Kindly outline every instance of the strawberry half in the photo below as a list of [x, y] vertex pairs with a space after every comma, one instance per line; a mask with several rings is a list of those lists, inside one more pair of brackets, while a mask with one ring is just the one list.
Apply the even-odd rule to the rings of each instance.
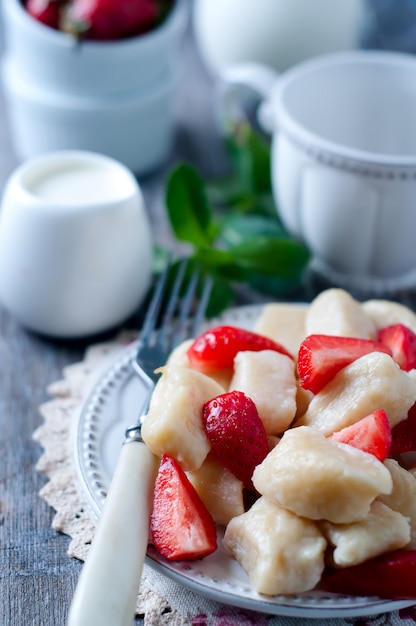
[[332, 434], [329, 438], [355, 447], [365, 452], [372, 454], [382, 462], [387, 458], [390, 452], [392, 441], [392, 434], [389, 421], [387, 415], [384, 410], [377, 410], [353, 424], [339, 431]]
[[201, 558], [215, 551], [217, 547], [217, 541], [216, 528], [212, 517], [182, 469], [176, 461], [167, 455], [163, 455], [155, 484], [153, 509], [150, 524], [153, 543], [161, 555], [172, 561], [183, 560], [191, 560]]
[[203, 421], [207, 435], [212, 445], [212, 450], [227, 469], [233, 473], [249, 490], [255, 490], [251, 480], [255, 467], [264, 460], [269, 450], [266, 432], [253, 401], [241, 391], [235, 390], [215, 397], [203, 405]]
[[397, 323], [378, 330], [378, 341], [390, 349], [394, 360], [403, 370], [407, 371], [416, 368], [416, 334], [409, 328], [403, 324]]
[[299, 347], [297, 368], [300, 384], [303, 388], [311, 391], [315, 394], [325, 387], [339, 371], [357, 359], [369, 353], [377, 351], [391, 355], [391, 349], [379, 342], [358, 338], [315, 334], [307, 337]]
[[43, 24], [55, 29], [59, 29], [61, 7], [59, 0], [27, 0], [25, 7], [27, 12], [35, 19]]
[[397, 424], [392, 428], [392, 439], [391, 456], [397, 456], [404, 453], [416, 451], [416, 403], [410, 409], [406, 418]]
[[232, 326], [222, 325], [209, 330], [205, 332], [196, 339], [190, 347], [187, 353], [191, 366], [201, 372], [208, 372], [219, 369], [232, 369], [234, 364], [234, 359], [237, 353], [241, 351], [252, 351], [273, 350], [281, 353], [293, 358], [293, 356], [281, 345], [273, 340], [252, 331]]

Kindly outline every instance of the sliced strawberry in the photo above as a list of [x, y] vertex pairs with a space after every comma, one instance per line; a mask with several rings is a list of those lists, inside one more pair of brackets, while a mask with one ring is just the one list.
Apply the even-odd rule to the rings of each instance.
[[268, 453], [269, 447], [266, 432], [253, 401], [241, 391], [234, 390], [230, 392], [220, 395], [206, 403], [203, 408], [203, 421], [208, 438], [211, 442], [213, 451], [221, 461], [225, 467], [241, 480], [248, 489], [254, 489], [251, 479], [255, 467], [264, 460]]
[[389, 599], [416, 599], [416, 550], [397, 550], [369, 560], [357, 565], [327, 572], [322, 581], [319, 588], [330, 592], [349, 595], [370, 596], [376, 596]]
[[377, 410], [353, 424], [339, 431], [332, 434], [329, 438], [355, 447], [373, 455], [382, 462], [387, 458], [390, 452], [392, 440], [392, 435], [389, 421], [387, 415], [384, 410]]
[[416, 368], [416, 334], [409, 328], [402, 324], [398, 323], [379, 329], [378, 334], [378, 341], [389, 348], [391, 351], [393, 358], [400, 367], [402, 369], [406, 371]]
[[380, 342], [358, 338], [314, 334], [307, 337], [300, 346], [298, 354], [298, 373], [300, 384], [303, 388], [311, 391], [316, 394], [327, 385], [339, 371], [357, 359], [369, 353], [377, 351], [391, 355], [390, 349]]
[[222, 325], [206, 331], [195, 340], [188, 350], [187, 354], [192, 367], [202, 372], [208, 372], [219, 369], [233, 369], [235, 355], [241, 351], [250, 351], [273, 350], [281, 353], [293, 358], [293, 356], [281, 345], [273, 340], [254, 332], [244, 329], [232, 326]]
[[392, 428], [392, 439], [391, 456], [397, 456], [404, 453], [416, 451], [416, 403], [410, 409], [406, 418], [397, 424]]
[[198, 559], [214, 552], [217, 547], [216, 528], [212, 517], [182, 469], [176, 461], [167, 455], [163, 455], [155, 485], [153, 509], [151, 517], [151, 531], [153, 543], [161, 555], [172, 561]]
[[38, 21], [46, 25], [55, 29], [59, 29], [60, 15], [60, 4], [58, 0], [27, 0], [25, 6], [28, 13]]

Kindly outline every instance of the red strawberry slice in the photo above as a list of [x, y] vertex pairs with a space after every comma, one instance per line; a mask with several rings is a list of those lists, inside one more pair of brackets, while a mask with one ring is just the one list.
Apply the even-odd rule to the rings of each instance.
[[29, 14], [38, 21], [46, 25], [55, 29], [59, 29], [60, 15], [60, 4], [58, 0], [27, 0], [25, 7]]
[[397, 456], [404, 453], [416, 451], [416, 404], [414, 404], [409, 411], [406, 419], [403, 420], [397, 424], [392, 428], [392, 439], [391, 456]]
[[215, 397], [203, 406], [203, 421], [207, 435], [212, 445], [212, 449], [224, 466], [236, 476], [249, 489], [254, 490], [251, 478], [255, 467], [264, 460], [269, 450], [266, 432], [253, 401], [241, 391], [235, 390]]
[[217, 547], [216, 528], [212, 517], [182, 469], [176, 461], [167, 455], [163, 455], [155, 484], [153, 510], [151, 517], [151, 531], [153, 543], [161, 555], [172, 561], [197, 559], [208, 555], [215, 551]]
[[416, 368], [416, 334], [409, 328], [403, 324], [397, 323], [378, 330], [378, 341], [389, 348], [391, 351], [393, 358], [400, 367], [402, 369], [406, 371]]
[[300, 384], [303, 388], [311, 391], [315, 394], [325, 387], [339, 371], [357, 359], [369, 353], [377, 351], [391, 355], [390, 349], [380, 342], [358, 338], [314, 334], [307, 337], [300, 346], [298, 354], [298, 363], [297, 367]]
[[354, 566], [328, 571], [324, 576], [320, 588], [333, 593], [363, 596], [376, 596], [389, 599], [416, 599], [416, 550], [397, 550], [369, 560]]
[[373, 455], [382, 462], [387, 458], [390, 452], [392, 440], [392, 435], [389, 421], [387, 415], [384, 410], [377, 410], [353, 424], [339, 431], [332, 434], [329, 438], [355, 447]]
[[252, 331], [232, 326], [222, 325], [211, 329], [205, 332], [196, 339], [190, 347], [187, 352], [190, 363], [193, 368], [205, 373], [219, 369], [233, 369], [235, 355], [241, 351], [252, 351], [273, 350], [281, 353], [293, 358], [293, 356], [281, 345], [273, 340]]

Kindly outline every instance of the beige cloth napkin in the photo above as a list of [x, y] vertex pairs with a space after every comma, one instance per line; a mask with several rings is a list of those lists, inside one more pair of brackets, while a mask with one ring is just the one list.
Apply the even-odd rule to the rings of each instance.
[[[64, 369], [62, 379], [49, 385], [47, 392], [52, 399], [39, 407], [43, 422], [32, 436], [43, 447], [43, 452], [37, 464], [37, 469], [48, 477], [48, 482], [41, 488], [40, 495], [56, 512], [52, 524], [54, 529], [71, 537], [67, 555], [81, 560], [85, 560], [94, 532], [94, 523], [77, 485], [77, 480], [72, 458], [72, 446], [74, 425], [86, 393], [107, 361], [113, 360], [137, 336], [136, 332], [124, 332], [112, 341], [91, 346], [86, 352], [82, 362], [71, 365]], [[416, 606], [401, 611], [363, 618], [355, 617], [323, 620], [272, 616], [218, 603], [194, 593], [145, 565], [140, 592], [137, 600], [136, 613], [144, 617], [144, 626], [290, 626], [323, 623], [328, 626], [408, 626], [416, 624]]]

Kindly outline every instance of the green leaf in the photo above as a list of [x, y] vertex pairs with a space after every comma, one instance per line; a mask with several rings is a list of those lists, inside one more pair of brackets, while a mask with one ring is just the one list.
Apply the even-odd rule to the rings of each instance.
[[228, 251], [233, 258], [242, 268], [254, 272], [286, 278], [298, 279], [300, 274], [302, 273], [309, 259], [310, 255], [306, 247], [299, 243], [285, 238], [259, 236], [245, 240]]
[[277, 237], [288, 237], [286, 232], [277, 219], [273, 219], [262, 214], [244, 215], [229, 213], [224, 216], [221, 227], [220, 234], [221, 240], [230, 245], [236, 245], [241, 243], [246, 239], [261, 235]]
[[166, 203], [168, 214], [172, 228], [178, 240], [190, 243], [198, 247], [209, 246], [215, 239], [217, 232], [213, 210], [207, 199], [204, 181], [199, 175], [194, 167], [183, 163], [172, 170], [168, 178], [166, 188]]
[[213, 275], [222, 277], [231, 280], [242, 281], [247, 279], [248, 273], [246, 269], [241, 265], [235, 262], [232, 252], [226, 250], [222, 250], [211, 248], [207, 248], [203, 249], [199, 249], [196, 254], [195, 257], [201, 264], [205, 271], [210, 271]]
[[250, 124], [245, 121], [239, 121], [234, 126], [230, 134], [226, 140], [226, 146], [238, 178], [245, 183], [245, 190], [255, 192], [271, 191], [271, 172], [270, 149], [270, 142], [254, 131]]
[[[257, 291], [263, 294], [268, 295], [274, 298], [278, 298], [285, 295], [292, 294], [301, 286], [302, 280], [302, 275], [295, 279], [293, 278], [284, 278], [277, 276], [272, 276], [256, 273], [251, 273], [247, 281], [250, 286]], [[304, 298], [303, 294], [300, 299]]]

